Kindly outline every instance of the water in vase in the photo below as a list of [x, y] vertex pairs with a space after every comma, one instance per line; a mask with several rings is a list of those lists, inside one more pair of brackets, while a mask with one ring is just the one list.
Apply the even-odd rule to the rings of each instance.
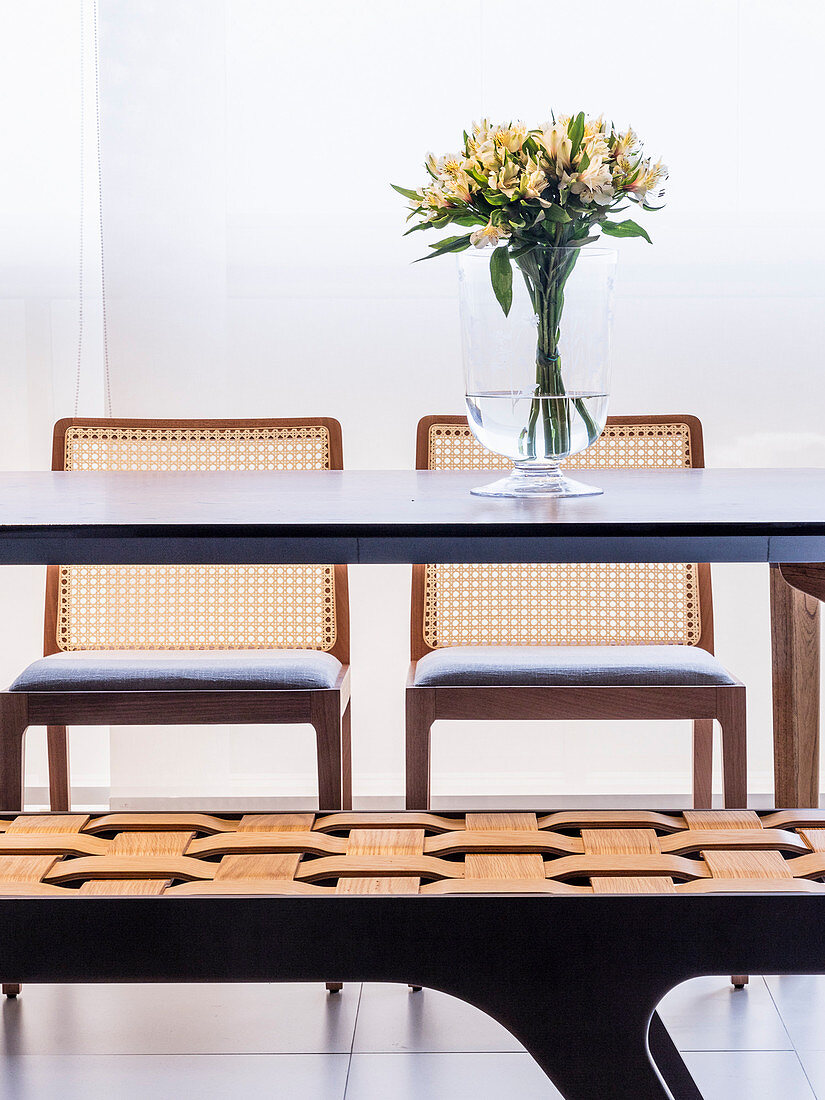
[[478, 441], [489, 450], [517, 462], [534, 459], [538, 462], [557, 462], [583, 451], [594, 442], [605, 426], [608, 404], [608, 394], [572, 390], [563, 396], [537, 397], [530, 391], [489, 391], [467, 394], [465, 399], [469, 424]]

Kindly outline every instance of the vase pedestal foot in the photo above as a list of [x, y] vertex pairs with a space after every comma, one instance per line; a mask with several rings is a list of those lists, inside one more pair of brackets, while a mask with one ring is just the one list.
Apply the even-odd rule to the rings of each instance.
[[474, 495], [497, 498], [567, 498], [599, 495], [605, 492], [602, 488], [577, 481], [557, 472], [516, 471], [509, 476], [485, 485], [473, 488], [469, 491]]

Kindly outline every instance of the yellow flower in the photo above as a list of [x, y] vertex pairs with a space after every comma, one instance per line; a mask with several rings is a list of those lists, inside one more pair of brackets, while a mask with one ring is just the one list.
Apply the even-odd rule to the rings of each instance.
[[502, 238], [506, 238], [510, 235], [500, 227], [494, 226], [491, 220], [485, 227], [476, 230], [470, 235], [471, 244], [478, 248], [484, 247], [490, 244], [497, 244]]

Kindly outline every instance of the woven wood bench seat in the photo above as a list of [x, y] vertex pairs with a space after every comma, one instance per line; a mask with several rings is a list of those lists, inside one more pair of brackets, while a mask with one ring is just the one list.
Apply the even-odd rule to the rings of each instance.
[[426, 813], [292, 813], [228, 816], [199, 813], [21, 815], [0, 821], [0, 894], [7, 896], [93, 894], [424, 894], [517, 892], [555, 895], [621, 893], [694, 893], [744, 891], [825, 892], [825, 811], [776, 812], [687, 810], [677, 815], [645, 811], [529, 813], [470, 813], [458, 816]]
[[0, 978], [11, 989], [30, 982], [385, 981], [439, 989], [477, 1006], [505, 1025], [537, 1060], [566, 1100], [702, 1100], [655, 1009], [670, 988], [701, 974], [825, 973], [825, 810], [749, 810], [494, 812], [456, 813], [86, 813], [0, 814]]

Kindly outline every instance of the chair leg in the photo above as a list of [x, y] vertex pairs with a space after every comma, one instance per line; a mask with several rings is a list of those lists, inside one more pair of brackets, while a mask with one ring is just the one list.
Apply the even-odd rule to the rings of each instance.
[[352, 810], [352, 773], [351, 750], [351, 718], [350, 701], [349, 698], [341, 718], [341, 747], [342, 769], [342, 810]]
[[[724, 802], [726, 808], [746, 807], [747, 803], [746, 726], [746, 696], [744, 687], [738, 686], [717, 690], [717, 710], [722, 732]], [[731, 975], [731, 982], [735, 989], [741, 990], [749, 983], [748, 975]]]
[[22, 693], [0, 692], [0, 811], [23, 811], [24, 752], [24, 737], [28, 722], [27, 696]]
[[722, 728], [722, 748], [724, 804], [726, 808], [745, 808], [748, 802], [747, 779], [746, 702], [745, 687], [740, 685], [717, 689], [717, 718]]
[[311, 722], [316, 732], [319, 794], [319, 807], [321, 811], [342, 809], [342, 719], [340, 705], [340, 692], [333, 690], [313, 691], [311, 703]]
[[435, 718], [435, 693], [432, 689], [409, 687], [406, 692], [406, 809], [411, 810], [426, 810], [430, 808], [430, 754], [431, 728]]
[[711, 808], [712, 804], [713, 725], [713, 719], [694, 719], [693, 725], [693, 808]]
[[71, 808], [67, 728], [63, 726], [47, 726], [48, 763], [50, 796], [50, 807], [52, 811], [67, 811]]
[[[1, 693], [0, 698], [0, 811], [23, 811], [24, 754], [25, 731], [27, 726], [27, 697], [21, 693]], [[22, 990], [19, 983], [2, 983], [2, 995], [15, 999]]]

